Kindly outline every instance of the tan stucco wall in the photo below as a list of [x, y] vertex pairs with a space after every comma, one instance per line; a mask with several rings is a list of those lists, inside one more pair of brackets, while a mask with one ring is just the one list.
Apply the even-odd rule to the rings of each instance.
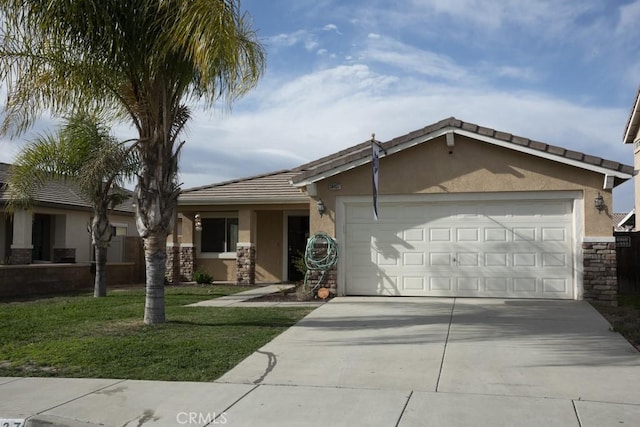
[[[573, 167], [456, 135], [453, 149], [446, 146], [444, 137], [402, 151], [381, 159], [379, 177], [379, 195], [402, 194], [501, 192], [528, 191], [584, 191], [584, 227], [586, 236], [612, 236], [611, 209], [612, 205], [611, 192], [602, 190], [603, 178], [601, 174]], [[311, 234], [322, 231], [335, 235], [335, 202], [337, 196], [360, 196], [371, 195], [372, 188], [371, 167], [370, 163], [321, 181], [316, 184], [318, 195], [310, 200]], [[609, 210], [600, 213], [593, 207], [593, 201], [599, 191], [602, 195]], [[320, 218], [315, 207], [316, 202], [320, 197], [327, 208], [327, 214]], [[341, 190], [329, 190], [329, 183], [340, 183]]]
[[256, 282], [278, 282], [283, 281], [282, 275], [283, 269], [283, 223], [284, 217], [283, 211], [257, 211], [257, 234], [256, 257]]
[[214, 281], [236, 281], [236, 259], [207, 259], [199, 258], [196, 262], [196, 271], [204, 271], [212, 275]]

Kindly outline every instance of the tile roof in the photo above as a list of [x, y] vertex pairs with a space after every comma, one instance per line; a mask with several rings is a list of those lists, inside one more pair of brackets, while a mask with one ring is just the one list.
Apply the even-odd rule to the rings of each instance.
[[615, 231], [633, 231], [635, 228], [635, 208], [631, 212], [627, 213], [612, 213], [612, 221]]
[[[483, 137], [490, 138], [518, 149], [526, 148], [552, 159], [556, 158], [559, 161], [571, 161], [581, 163], [587, 168], [593, 166], [627, 175], [633, 175], [633, 167], [628, 165], [575, 151], [570, 150], [493, 129], [462, 121], [453, 117], [451, 117], [383, 143], [381, 145], [385, 150], [402, 149], [402, 145], [417, 139], [428, 137], [432, 134], [449, 129], [463, 131]], [[371, 155], [371, 142], [367, 141], [347, 149], [308, 163], [297, 168], [302, 172], [293, 179], [294, 185], [308, 180], [335, 169], [354, 163], [354, 167], [363, 160], [370, 161]]]
[[[92, 209], [92, 205], [84, 199], [79, 191], [70, 183], [64, 183], [56, 181], [52, 181], [47, 183], [44, 187], [38, 190], [34, 198], [34, 205], [43, 205], [88, 210]], [[0, 205], [5, 204], [9, 200], [8, 191], [5, 186], [9, 178], [9, 170], [11, 165], [4, 163], [0, 163]], [[115, 211], [133, 213], [132, 201], [129, 199], [114, 209]]]
[[290, 184], [290, 180], [298, 174], [299, 169], [283, 170], [265, 174], [198, 187], [183, 190], [178, 200], [181, 205], [190, 204], [213, 203], [217, 204], [258, 203], [308, 203], [309, 197]]

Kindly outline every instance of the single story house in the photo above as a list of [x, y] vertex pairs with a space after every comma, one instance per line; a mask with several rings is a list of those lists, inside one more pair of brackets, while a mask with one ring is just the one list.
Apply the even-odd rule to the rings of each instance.
[[[0, 162], [0, 264], [23, 264], [68, 262], [77, 263], [89, 263], [93, 258], [91, 239], [88, 229], [93, 213], [91, 204], [86, 201], [72, 185], [59, 182], [50, 182], [36, 194], [31, 210], [18, 209], [14, 212], [8, 212], [5, 207], [8, 200], [8, 190], [5, 185], [8, 181], [10, 165]], [[135, 225], [134, 213], [130, 200], [117, 207], [111, 212], [110, 219], [114, 232], [108, 252], [108, 262], [123, 262], [125, 257], [125, 237], [130, 236], [139, 237]]]
[[180, 257], [181, 274], [187, 279], [194, 269], [208, 270], [216, 279], [245, 283], [278, 282], [298, 279], [293, 264], [309, 236], [324, 231], [336, 239], [339, 250], [338, 262], [325, 284], [336, 295], [447, 296], [582, 299], [615, 299], [616, 264], [612, 222], [612, 188], [632, 178], [634, 167], [465, 122], [451, 117], [379, 145], [378, 220], [373, 217], [372, 190], [372, 141], [368, 141], [293, 169], [185, 190], [179, 199], [182, 226], [173, 257]]

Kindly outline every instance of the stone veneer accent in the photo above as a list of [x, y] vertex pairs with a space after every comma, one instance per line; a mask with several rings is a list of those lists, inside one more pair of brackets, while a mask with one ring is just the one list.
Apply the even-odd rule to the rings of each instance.
[[187, 246], [167, 246], [166, 276], [168, 283], [177, 284], [183, 281], [192, 281], [195, 268], [195, 248]]
[[256, 249], [254, 244], [248, 244], [238, 243], [236, 252], [237, 256], [236, 261], [237, 275], [236, 284], [255, 284], [255, 271]]
[[165, 277], [167, 282], [173, 284], [179, 284], [180, 280], [180, 248], [177, 246], [167, 245], [166, 252], [167, 252], [166, 265]]
[[31, 264], [33, 260], [33, 250], [30, 248], [11, 248], [11, 264], [16, 265]]
[[76, 263], [76, 248], [53, 248], [53, 263]]
[[180, 259], [179, 272], [181, 280], [188, 281], [192, 281], [194, 272], [196, 268], [195, 247], [191, 246], [180, 246]]
[[584, 299], [593, 302], [598, 302], [613, 305], [617, 305], [617, 273], [616, 244], [611, 242], [582, 242], [584, 271], [583, 276]]

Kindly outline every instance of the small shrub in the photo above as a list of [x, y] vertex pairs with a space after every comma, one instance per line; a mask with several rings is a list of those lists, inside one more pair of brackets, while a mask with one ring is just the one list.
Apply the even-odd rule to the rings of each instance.
[[204, 271], [201, 270], [197, 271], [193, 274], [193, 279], [196, 283], [201, 284], [211, 284], [213, 280], [213, 277], [208, 273]]
[[293, 260], [293, 265], [295, 270], [297, 271], [303, 276], [305, 275], [307, 271], [307, 267], [305, 263], [304, 256], [304, 254], [300, 251], [299, 250]]

